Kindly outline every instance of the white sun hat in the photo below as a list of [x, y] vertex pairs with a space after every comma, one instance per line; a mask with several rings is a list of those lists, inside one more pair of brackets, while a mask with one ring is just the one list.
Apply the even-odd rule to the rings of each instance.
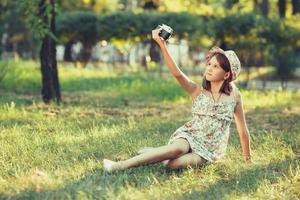
[[216, 46], [212, 47], [214, 48], [211, 48], [210, 52], [219, 52], [226, 56], [226, 57], [228, 60], [229, 61], [232, 74], [232, 80], [235, 80], [239, 74], [241, 70], [241, 64], [239, 59], [235, 52], [232, 50], [228, 50], [224, 51], [224, 50]]

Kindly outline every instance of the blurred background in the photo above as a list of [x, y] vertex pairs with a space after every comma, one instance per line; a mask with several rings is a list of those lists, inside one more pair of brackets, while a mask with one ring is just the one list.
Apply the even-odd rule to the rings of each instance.
[[[226, 199], [300, 199], [300, 41], [300, 0], [97, 0], [0, 0], [0, 192], [0, 199]], [[200, 85], [205, 67], [203, 60], [208, 50], [214, 46], [219, 46], [225, 50], [234, 49], [242, 62], [242, 71], [235, 82], [241, 91], [245, 116], [250, 133], [253, 165], [244, 166], [239, 135], [236, 126], [232, 125], [226, 159], [215, 165], [176, 171], [163, 168], [159, 165], [147, 166], [114, 175], [103, 172], [102, 159], [122, 160], [133, 156], [140, 147], [153, 147], [165, 145], [170, 135], [191, 118], [191, 98], [168, 70], [158, 47], [151, 38], [151, 30], [163, 23], [172, 27], [175, 33], [167, 45], [170, 53], [184, 73]]]
[[[0, 87], [9, 88], [4, 80], [17, 65], [24, 66], [30, 62], [40, 64], [42, 83], [42, 93], [45, 103], [54, 97], [60, 98], [59, 81], [57, 66], [81, 69], [108, 70], [121, 72], [138, 71], [144, 71], [148, 73], [157, 73], [163, 76], [167, 71], [159, 48], [151, 38], [151, 30], [163, 23], [171, 26], [174, 30], [174, 35], [168, 45], [172, 56], [183, 71], [190, 75], [201, 75], [204, 69], [203, 60], [207, 51], [213, 46], [219, 46], [225, 50], [232, 49], [236, 51], [241, 60], [243, 70], [238, 82], [243, 87], [247, 87], [295, 89], [299, 89], [300, 43], [300, 0], [294, 0], [140, 0], [34, 0], [17, 1], [1, 0], [0, 7], [0, 36], [1, 40]], [[15, 70], [14, 75], [18, 76]]]

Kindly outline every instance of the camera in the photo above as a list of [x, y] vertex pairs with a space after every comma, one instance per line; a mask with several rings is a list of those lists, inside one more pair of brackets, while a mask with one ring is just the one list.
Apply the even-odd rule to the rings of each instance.
[[160, 25], [159, 24], [156, 28], [156, 29], [161, 28], [160, 32], [158, 34], [160, 37], [166, 41], [171, 37], [173, 33], [173, 29], [170, 27], [164, 24]]

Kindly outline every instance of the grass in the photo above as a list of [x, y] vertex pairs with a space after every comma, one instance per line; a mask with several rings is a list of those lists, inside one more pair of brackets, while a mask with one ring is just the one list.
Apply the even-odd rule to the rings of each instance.
[[22, 62], [18, 63], [10, 63], [10, 70], [1, 83], [0, 100], [0, 199], [267, 199], [300, 199], [300, 167], [299, 163], [300, 153], [300, 92], [279, 90], [273, 91], [245, 90], [241, 88], [248, 127], [251, 135], [251, 143], [254, 164], [248, 165], [243, 162], [238, 134], [234, 122], [231, 126], [231, 133], [226, 157], [220, 162], [195, 168], [172, 170], [158, 164], [143, 166], [112, 174], [103, 172], [102, 159], [107, 158], [115, 160], [125, 159], [134, 156], [139, 147], [165, 145], [170, 135], [179, 127], [191, 118], [191, 100], [171, 76], [161, 78], [152, 73], [118, 73], [88, 69], [74, 69], [60, 66], [59, 72], [64, 103], [60, 106], [42, 104], [40, 96], [40, 77], [38, 65], [33, 62]]

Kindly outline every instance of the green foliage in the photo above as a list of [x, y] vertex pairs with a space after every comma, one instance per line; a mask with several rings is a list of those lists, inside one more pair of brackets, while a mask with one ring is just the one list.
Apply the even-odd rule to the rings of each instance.
[[270, 20], [265, 18], [261, 25], [265, 28], [261, 28], [258, 32], [259, 36], [265, 39], [261, 41], [261, 45], [265, 47], [265, 57], [274, 64], [278, 76], [284, 81], [291, 77], [297, 66], [295, 49], [299, 47], [300, 35], [300, 31], [288, 25], [287, 22], [280, 19], [276, 19]]
[[[30, 29], [34, 35], [36, 39], [40, 40], [46, 36], [47, 35], [48, 35], [55, 40], [58, 41], [57, 37], [50, 31], [50, 27], [51, 13], [53, 9], [57, 10], [57, 4], [54, 5], [55, 9], [49, 2], [50, 1], [45, 1], [45, 7], [41, 8], [46, 10], [45, 11], [44, 15], [40, 15], [42, 14], [38, 12], [40, 11], [39, 5], [40, 1], [38, 0], [33, 0], [29, 1], [27, 0], [22, 0], [24, 1], [20, 1], [20, 3], [19, 8], [25, 11], [26, 21], [27, 21], [27, 25]], [[45, 21], [43, 20], [44, 16], [47, 20]]]
[[40, 70], [36, 62], [30, 62], [16, 61], [11, 60], [7, 61], [1, 61], [0, 63], [0, 67], [2, 74], [2, 81], [0, 81], [1, 89], [3, 91], [8, 91], [20, 93], [29, 92], [34, 92], [38, 93], [40, 89], [41, 85], [40, 81], [41, 77]]
[[96, 16], [96, 14], [89, 12], [79, 12], [69, 12], [60, 14], [57, 20], [57, 28], [58, 34], [64, 41], [67, 37], [69, 40], [74, 39], [87, 40], [91, 38], [110, 40], [113, 38], [125, 39], [134, 37], [147, 38], [153, 29], [159, 24], [165, 23], [171, 26], [176, 30], [176, 34], [179, 38], [188, 37], [202, 30], [201, 27], [203, 20], [198, 16], [192, 15], [188, 13], [183, 13], [179, 14], [175, 13], [168, 13], [146, 12], [138, 14], [135, 14], [131, 12], [116, 12], [112, 14]]
[[[291, 76], [295, 67], [300, 64], [295, 62], [295, 49], [300, 48], [300, 24], [299, 15], [292, 16], [288, 16], [284, 19], [278, 19], [274, 13], [270, 13], [271, 18], [266, 18], [253, 11], [248, 10], [253, 5], [247, 1], [207, 1], [207, 9], [213, 9], [214, 14], [206, 15], [201, 11], [195, 11], [196, 8], [203, 9], [204, 3], [196, 1], [169, 1], [162, 3], [162, 9], [170, 5], [170, 10], [177, 11], [187, 10], [192, 12], [139, 12], [121, 11], [96, 14], [96, 12], [91, 11], [93, 6], [98, 6], [106, 6], [107, 2], [93, 4], [93, 1], [81, 2], [75, 6], [77, 1], [73, 0], [67, 3], [62, 1], [57, 1], [56, 9], [61, 8], [68, 10], [68, 12], [59, 12], [57, 19], [57, 36], [63, 44], [75, 39], [83, 42], [85, 49], [89, 48], [99, 40], [105, 40], [117, 43], [116, 41], [129, 41], [139, 42], [151, 39], [151, 30], [161, 23], [169, 24], [173, 28], [175, 32], [174, 36], [178, 39], [184, 38], [188, 40], [190, 47], [194, 48], [199, 46], [209, 48], [213, 45], [218, 45], [225, 43], [228, 48], [235, 49], [242, 59], [242, 62], [245, 67], [251, 66], [272, 65], [276, 66], [278, 75], [286, 75]], [[17, 7], [21, 10], [26, 11], [27, 16], [27, 20], [35, 35], [40, 38], [47, 34], [55, 37], [52, 33], [48, 31], [49, 23], [45, 23], [37, 16], [38, 8], [38, 0], [28, 1], [23, 0], [18, 7], [14, 2], [4, 1], [12, 8]], [[10, 11], [0, 15], [1, 19], [7, 19], [5, 15], [21, 14], [17, 12]], [[70, 11], [72, 7], [76, 10], [84, 4], [88, 6], [81, 11]], [[51, 5], [47, 5], [46, 10], [48, 16], [51, 10]], [[276, 7], [274, 3], [270, 2], [272, 12]], [[0, 32], [4, 32], [4, 27], [0, 25]], [[22, 26], [16, 26], [22, 30]], [[220, 9], [214, 9], [220, 6]], [[287, 70], [285, 74], [283, 70]]]
[[[65, 43], [71, 40], [80, 40], [85, 44], [85, 48], [89, 48], [99, 40], [115, 41], [119, 40], [128, 41], [142, 41], [150, 39], [151, 35], [151, 30], [159, 24], [165, 23], [171, 26], [176, 31], [174, 36], [179, 39], [186, 38], [192, 48], [199, 46], [209, 48], [213, 45], [219, 45], [224, 41], [228, 48], [235, 49], [241, 58], [242, 62], [245, 67], [251, 66], [270, 65], [276, 66], [277, 74], [284, 80], [291, 76], [298, 64], [295, 61], [295, 54], [294, 50], [300, 46], [299, 35], [300, 31], [299, 20], [297, 21], [297, 17], [292, 17], [283, 21], [276, 18], [268, 19], [254, 13], [238, 13], [230, 14], [223, 16], [212, 16], [208, 17], [189, 13], [175, 13], [145, 12], [141, 13], [125, 12], [117, 12], [98, 15], [90, 11], [73, 11], [69, 12], [61, 12], [57, 18], [57, 35], [60, 39], [60, 42]], [[39, 18], [31, 16], [31, 22], [32, 26], [37, 35], [42, 36], [47, 34], [47, 24], [43, 24]], [[28, 13], [34, 13], [37, 8], [36, 4], [28, 2], [26, 4]], [[48, 14], [52, 7], [47, 7]]]
[[74, 12], [68, 12], [58, 17], [57, 22], [57, 34], [61, 36], [59, 37], [65, 38], [68, 40], [67, 41], [76, 39], [84, 42], [91, 43], [95, 43], [98, 39], [100, 35], [99, 34], [99, 25], [97, 16], [92, 12], [88, 11], [82, 12], [84, 11], [76, 11]]
[[252, 13], [241, 14], [237, 13], [237, 14], [225, 16], [226, 17], [214, 17], [210, 20], [211, 24], [210, 31], [211, 29], [211, 34], [213, 37], [220, 38], [224, 37], [227, 35], [231, 37], [236, 37], [240, 35], [244, 35], [248, 33], [249, 31], [255, 27], [256, 19], [256, 15]]
[[1, 83], [5, 77], [8, 71], [8, 62], [0, 62], [0, 86], [1, 84]]
[[[25, 50], [29, 49], [28, 45], [31, 41], [33, 44], [33, 37], [28, 33], [29, 31], [27, 26], [26, 28], [26, 21], [24, 15], [25, 15], [24, 11], [25, 10], [20, 7], [19, 2], [20, 1], [14, 1], [2, 0], [0, 3], [0, 39], [1, 37], [0, 54], [1, 54], [4, 49], [7, 51], [12, 51], [12, 46], [16, 45], [17, 44], [19, 50], [21, 49], [25, 51]], [[5, 33], [5, 37], [3, 37], [4, 35]]]

